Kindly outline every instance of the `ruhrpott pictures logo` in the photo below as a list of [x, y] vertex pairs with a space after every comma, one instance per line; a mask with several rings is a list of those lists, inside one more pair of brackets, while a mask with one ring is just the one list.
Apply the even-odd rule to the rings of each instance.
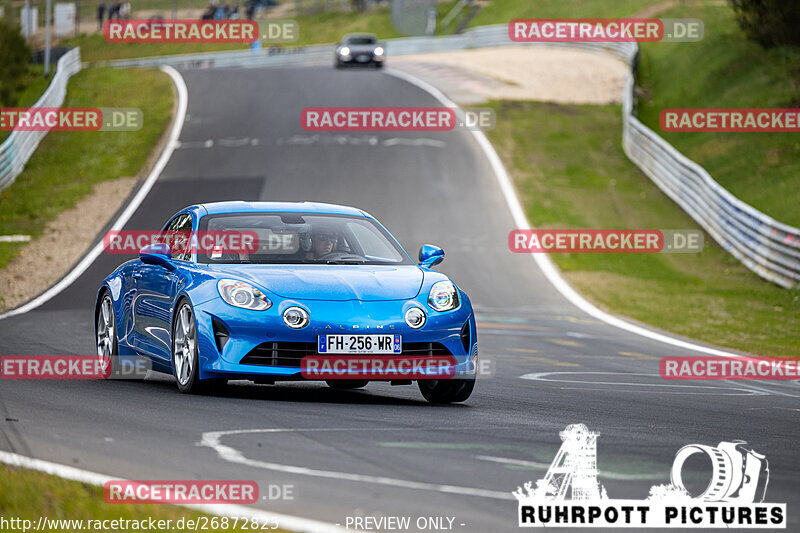
[[[765, 456], [747, 447], [744, 441], [722, 441], [716, 447], [698, 444], [687, 445], [678, 450], [672, 466], [670, 483], [652, 486], [645, 500], [610, 499], [605, 488], [598, 480], [597, 461], [597, 433], [591, 431], [583, 424], [570, 424], [559, 434], [563, 442], [544, 478], [526, 484], [512, 493], [519, 501], [518, 515], [520, 527], [602, 527], [629, 528], [636, 527], [699, 528], [786, 528], [786, 504], [764, 503], [769, 477], [769, 467]], [[711, 460], [712, 478], [703, 492], [696, 496], [690, 494], [683, 482], [683, 467], [687, 459], [696, 454], [704, 454]]]

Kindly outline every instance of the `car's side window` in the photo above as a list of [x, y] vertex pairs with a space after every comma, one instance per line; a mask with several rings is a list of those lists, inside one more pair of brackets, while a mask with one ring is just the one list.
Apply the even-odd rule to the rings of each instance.
[[164, 242], [170, 245], [173, 259], [188, 261], [191, 260], [191, 248], [189, 245], [189, 238], [191, 234], [192, 226], [192, 222], [191, 215], [185, 213], [176, 216], [168, 222], [162, 230], [162, 235], [159, 239], [159, 242]]
[[176, 216], [167, 223], [162, 230], [162, 233], [175, 230], [177, 226], [182, 220], [185, 215], [181, 214]]
[[[192, 219], [190, 214], [183, 214], [176, 218], [176, 227], [173, 229], [180, 234], [184, 235], [188, 238], [191, 234], [192, 228]], [[191, 260], [191, 246], [187, 245], [181, 247], [173, 257], [178, 260], [189, 261]]]

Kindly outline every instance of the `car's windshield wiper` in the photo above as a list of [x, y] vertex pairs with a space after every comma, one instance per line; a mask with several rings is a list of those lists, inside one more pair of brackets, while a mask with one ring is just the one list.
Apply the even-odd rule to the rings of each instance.
[[327, 264], [352, 265], [361, 264], [363, 264], [367, 261], [363, 260], [327, 260], [326, 263]]

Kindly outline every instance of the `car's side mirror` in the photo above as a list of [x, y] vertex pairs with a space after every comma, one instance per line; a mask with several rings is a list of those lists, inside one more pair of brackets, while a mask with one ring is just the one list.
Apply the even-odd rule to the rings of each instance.
[[164, 243], [156, 243], [144, 247], [139, 252], [139, 256], [142, 263], [161, 266], [169, 270], [173, 270], [176, 268], [171, 259], [171, 254], [169, 246]]
[[420, 249], [419, 254], [419, 265], [430, 268], [442, 262], [445, 255], [444, 251], [439, 247], [425, 243]]

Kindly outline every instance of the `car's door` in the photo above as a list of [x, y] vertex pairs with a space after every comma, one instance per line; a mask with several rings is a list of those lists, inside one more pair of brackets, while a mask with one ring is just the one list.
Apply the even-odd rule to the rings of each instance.
[[[137, 286], [135, 302], [133, 307], [134, 321], [134, 346], [136, 350], [146, 356], [165, 362], [171, 361], [171, 309], [178, 287], [178, 280], [182, 278], [181, 271], [191, 259], [191, 250], [189, 246], [182, 246], [172, 254], [172, 259], [177, 269], [171, 270], [163, 266], [139, 263], [133, 275]], [[187, 213], [182, 213], [173, 218], [162, 231], [168, 234], [178, 233], [188, 235], [192, 230], [192, 216]]]

